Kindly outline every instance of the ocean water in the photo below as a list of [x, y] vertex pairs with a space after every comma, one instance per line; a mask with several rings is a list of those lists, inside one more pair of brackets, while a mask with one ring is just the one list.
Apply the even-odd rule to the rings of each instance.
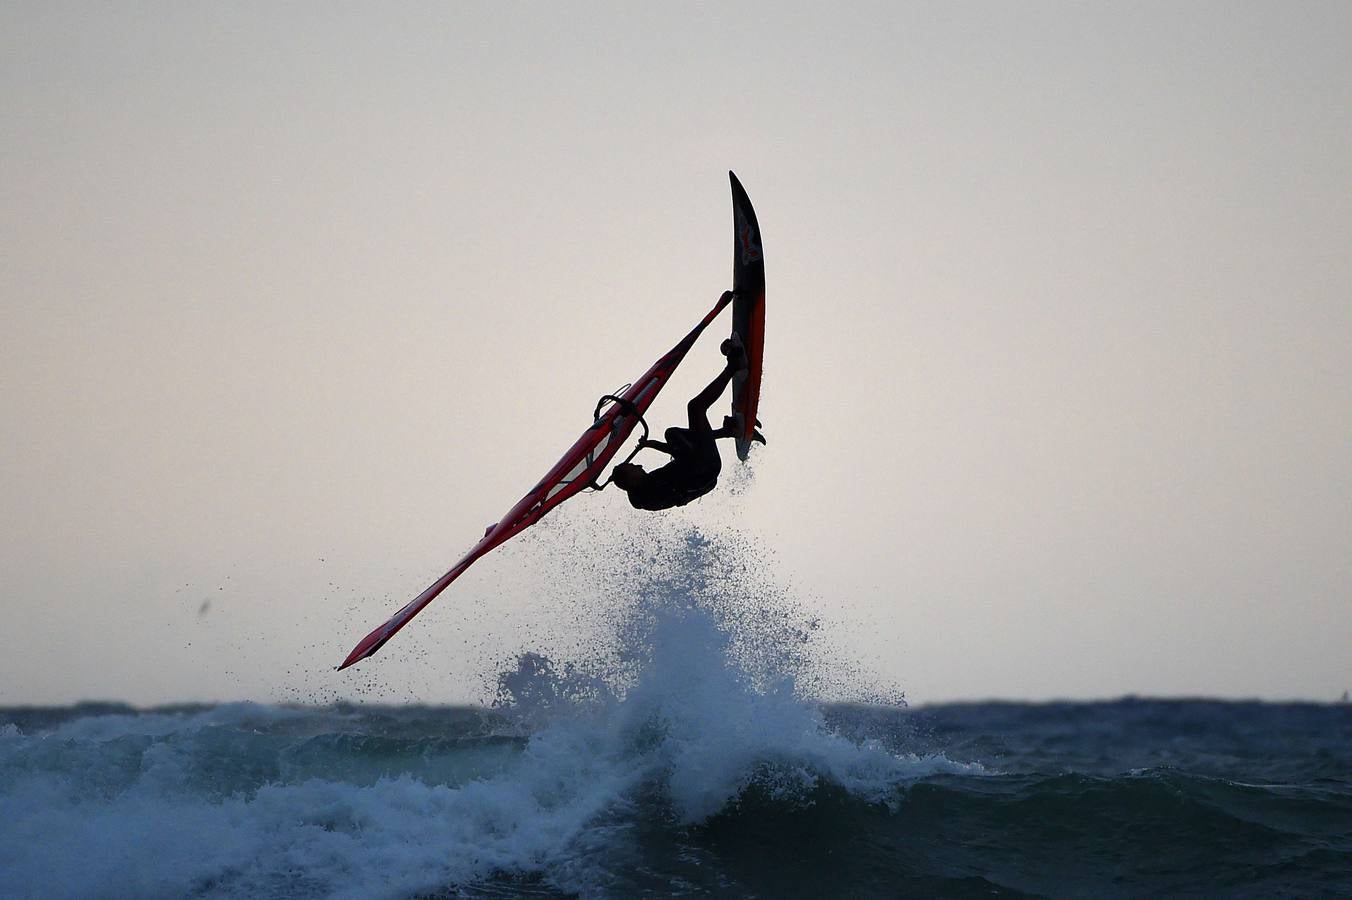
[[677, 553], [646, 558], [623, 587], [632, 601], [616, 609], [611, 641], [565, 661], [525, 652], [501, 674], [496, 702], [482, 707], [221, 705], [138, 710], [114, 704], [0, 710], [0, 896], [45, 898], [274, 897], [1021, 897], [1352, 897], [1352, 706], [1126, 699], [1105, 703], [974, 704], [910, 708], [898, 693], [812, 660], [815, 629], [784, 597], [749, 590], [740, 557], [693, 533]]

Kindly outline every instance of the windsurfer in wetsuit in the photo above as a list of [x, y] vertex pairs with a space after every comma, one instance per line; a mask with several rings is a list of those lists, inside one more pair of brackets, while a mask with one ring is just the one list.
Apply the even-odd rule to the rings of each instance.
[[[672, 458], [667, 464], [650, 472], [633, 462], [615, 466], [611, 481], [625, 491], [632, 506], [639, 509], [656, 511], [685, 505], [712, 490], [721, 471], [721, 459], [715, 439], [736, 437], [735, 419], [726, 416], [722, 428], [712, 429], [708, 419], [708, 410], [721, 395], [736, 374], [747, 367], [746, 353], [741, 344], [730, 339], [723, 342], [720, 350], [729, 359], [724, 370], [702, 391], [688, 403], [688, 428], [670, 427], [664, 432], [665, 441], [647, 440], [640, 442], [640, 448], [652, 448], [669, 454]], [[765, 443], [758, 431], [753, 439]]]

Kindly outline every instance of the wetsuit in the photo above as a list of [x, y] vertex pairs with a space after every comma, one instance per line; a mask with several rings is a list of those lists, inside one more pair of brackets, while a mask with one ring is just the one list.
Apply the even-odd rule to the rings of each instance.
[[[721, 458], [715, 442], [714, 434], [705, 417], [701, 416], [701, 423], [692, 419], [690, 428], [668, 428], [665, 433], [665, 447], [672, 455], [672, 461], [646, 474], [642, 481], [628, 491], [628, 500], [636, 509], [659, 510], [685, 505], [712, 490], [716, 485], [721, 469]], [[649, 446], [657, 446], [656, 442], [649, 442]]]

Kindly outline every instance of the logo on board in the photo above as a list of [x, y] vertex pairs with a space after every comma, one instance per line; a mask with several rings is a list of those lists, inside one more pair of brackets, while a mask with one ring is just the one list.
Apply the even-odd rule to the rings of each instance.
[[741, 249], [741, 260], [744, 265], [762, 260], [762, 252], [759, 241], [757, 230], [747, 218], [741, 209], [737, 209], [737, 230], [738, 242]]

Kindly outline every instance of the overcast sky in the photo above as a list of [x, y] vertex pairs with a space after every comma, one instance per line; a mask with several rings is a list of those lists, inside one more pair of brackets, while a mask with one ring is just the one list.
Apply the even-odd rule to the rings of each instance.
[[[1337, 698], [1352, 682], [1352, 6], [1345, 3], [517, 4], [0, 4], [0, 498], [0, 701], [373, 698], [482, 701], [502, 658], [597, 626], [580, 554], [641, 518], [617, 491], [577, 498], [536, 535], [489, 555], [375, 658], [339, 675], [331, 669], [363, 635], [452, 564], [548, 468], [588, 422], [596, 396], [635, 378], [731, 287], [730, 167], [741, 177], [760, 215], [768, 269], [767, 347], [761, 417], [771, 444], [755, 454], [753, 479], [666, 517], [660, 528], [741, 529], [793, 608], [821, 616], [833, 648], [912, 699], [1095, 697], [1135, 694]], [[717, 370], [723, 320], [698, 344], [649, 417], [660, 429]]]

